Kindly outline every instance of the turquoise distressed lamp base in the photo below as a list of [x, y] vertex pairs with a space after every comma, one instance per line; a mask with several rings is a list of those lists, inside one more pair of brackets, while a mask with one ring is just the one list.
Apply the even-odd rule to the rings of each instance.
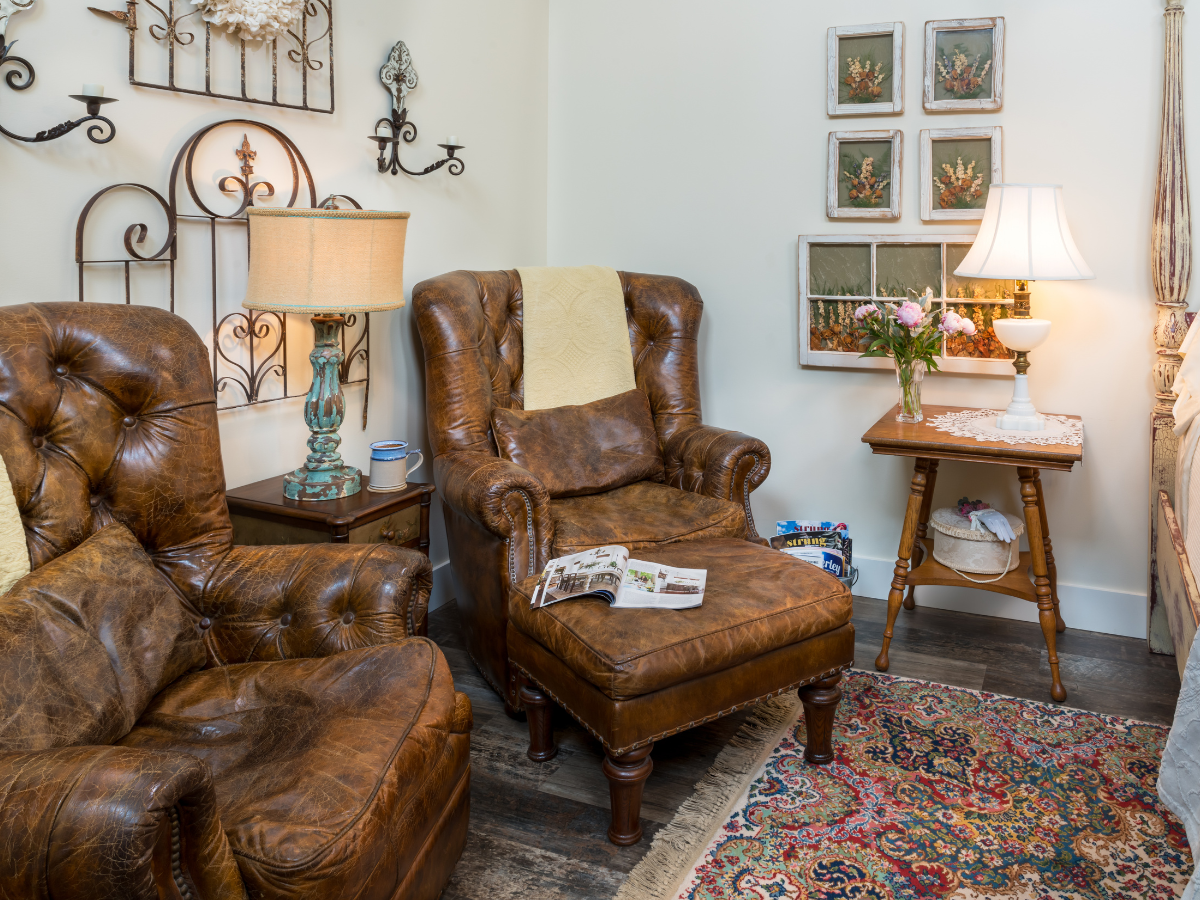
[[361, 491], [361, 473], [359, 469], [344, 464], [338, 450], [341, 440], [338, 431], [344, 418], [344, 398], [340, 384], [340, 368], [344, 358], [340, 338], [345, 319], [343, 315], [318, 315], [311, 318], [315, 333], [315, 345], [310, 357], [313, 367], [313, 381], [305, 401], [304, 416], [311, 433], [307, 443], [310, 451], [303, 466], [284, 476], [284, 496], [294, 500], [332, 500], [353, 495]]

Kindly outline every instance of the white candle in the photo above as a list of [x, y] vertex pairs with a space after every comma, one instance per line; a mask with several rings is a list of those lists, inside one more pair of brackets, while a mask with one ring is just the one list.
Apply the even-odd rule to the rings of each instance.
[[84, 84], [81, 91], [82, 95], [94, 97], [103, 97], [105, 90], [104, 85], [98, 84]]
[[459, 146], [458, 138], [454, 136], [446, 137], [443, 143], [447, 145]]
[[388, 124], [382, 122], [377, 125], [376, 135], [383, 137], [391, 137], [391, 130]]

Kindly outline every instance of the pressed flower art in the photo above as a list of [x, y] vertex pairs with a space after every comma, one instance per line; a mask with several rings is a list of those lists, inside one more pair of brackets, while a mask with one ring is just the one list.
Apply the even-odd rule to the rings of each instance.
[[990, 100], [994, 93], [994, 33], [991, 28], [964, 31], [950, 30], [936, 32], [936, 46], [933, 58], [934, 100]]
[[860, 209], [888, 209], [892, 202], [891, 187], [892, 147], [890, 141], [842, 141], [839, 146], [838, 187], [838, 207]]
[[890, 103], [893, 99], [893, 39], [891, 33], [840, 37], [837, 44], [837, 101], [842, 104], [859, 104]]
[[991, 180], [992, 148], [989, 139], [935, 139], [932, 143], [932, 203], [934, 209], [951, 210], [984, 209]]
[[887, 76], [883, 72], [883, 63], [878, 61], [873, 69], [869, 57], [864, 65], [860, 58], [846, 58], [848, 73], [843, 81], [848, 87], [848, 98], [850, 102], [878, 102], [883, 94], [882, 83]]

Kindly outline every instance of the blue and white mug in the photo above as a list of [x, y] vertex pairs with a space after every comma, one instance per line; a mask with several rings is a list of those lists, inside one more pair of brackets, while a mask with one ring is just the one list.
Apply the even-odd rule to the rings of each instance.
[[[407, 442], [396, 440], [385, 440], [370, 444], [371, 457], [368, 490], [379, 492], [394, 492], [406, 489], [408, 475], [423, 464], [423, 453], [418, 449], [409, 450]], [[415, 465], [408, 465], [414, 455], [417, 459]]]

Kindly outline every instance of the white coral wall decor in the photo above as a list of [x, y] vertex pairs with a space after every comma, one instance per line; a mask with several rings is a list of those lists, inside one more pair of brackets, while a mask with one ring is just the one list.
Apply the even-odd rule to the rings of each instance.
[[304, 13], [305, 0], [190, 0], [193, 4], [201, 8], [203, 20], [236, 33], [245, 40], [272, 40], [284, 34], [290, 27], [299, 23]]

